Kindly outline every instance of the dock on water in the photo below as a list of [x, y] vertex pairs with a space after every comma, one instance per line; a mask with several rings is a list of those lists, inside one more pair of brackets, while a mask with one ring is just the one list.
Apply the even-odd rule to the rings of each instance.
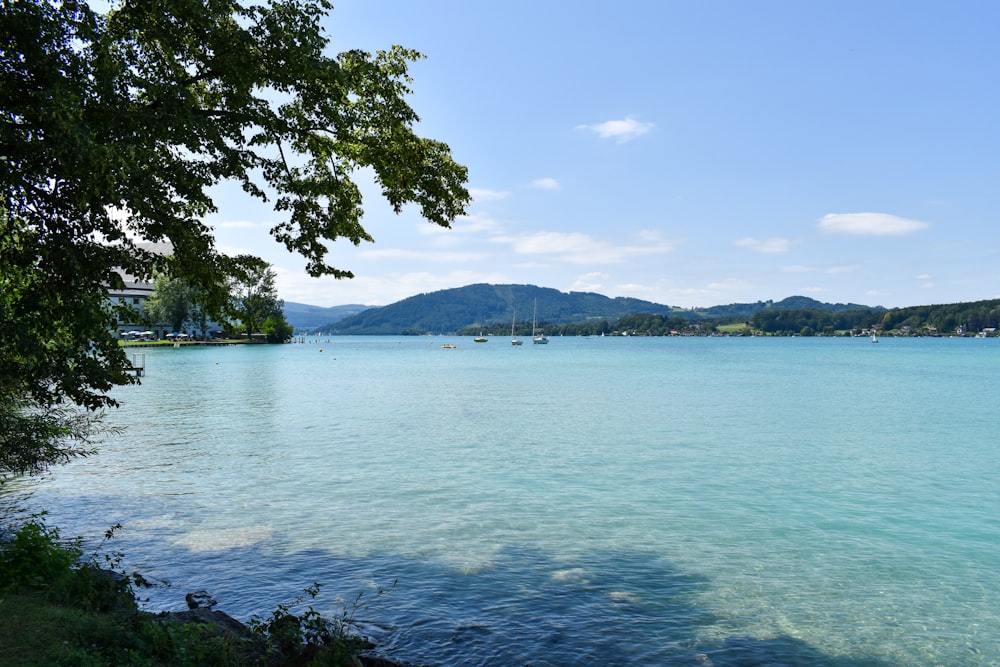
[[146, 357], [145, 353], [133, 353], [131, 356], [131, 366], [128, 370], [128, 372], [135, 373], [137, 377], [142, 377], [145, 373], [145, 367]]

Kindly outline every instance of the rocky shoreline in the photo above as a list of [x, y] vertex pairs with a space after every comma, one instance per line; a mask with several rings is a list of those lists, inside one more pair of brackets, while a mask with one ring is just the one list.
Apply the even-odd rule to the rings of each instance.
[[[269, 646], [256, 635], [250, 627], [222, 611], [211, 609], [217, 603], [205, 590], [186, 594], [185, 599], [189, 608], [185, 610], [154, 613], [144, 612], [156, 619], [167, 623], [196, 624], [207, 626], [214, 636], [221, 637], [252, 646], [256, 644], [256, 652], [263, 658], [268, 658], [264, 664], [278, 666], [286, 663], [285, 656], [279, 653], [269, 655]], [[407, 664], [374, 655], [375, 645], [366, 639], [361, 638], [367, 648], [357, 656], [358, 663], [363, 667], [409, 667]], [[297, 622], [297, 618], [289, 615], [290, 620]], [[295, 664], [308, 664], [308, 656], [305, 662]]]

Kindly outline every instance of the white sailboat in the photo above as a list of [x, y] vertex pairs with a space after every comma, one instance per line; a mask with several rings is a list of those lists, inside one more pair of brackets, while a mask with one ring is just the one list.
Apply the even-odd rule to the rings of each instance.
[[512, 338], [511, 341], [512, 346], [518, 346], [522, 345], [523, 341], [515, 336], [516, 312], [516, 310], [512, 317], [512, 327], [511, 334]]
[[537, 304], [537, 299], [535, 299], [534, 308], [532, 328], [533, 344], [548, 344], [548, 338], [543, 333], [539, 333], [536, 326]]

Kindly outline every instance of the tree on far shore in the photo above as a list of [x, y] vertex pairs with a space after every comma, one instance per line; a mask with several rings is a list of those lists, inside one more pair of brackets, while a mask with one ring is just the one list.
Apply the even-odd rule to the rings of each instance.
[[233, 261], [238, 267], [230, 278], [229, 283], [230, 304], [229, 309], [230, 315], [242, 323], [241, 330], [250, 337], [263, 332], [264, 324], [269, 321], [272, 332], [276, 332], [280, 321], [284, 322], [283, 310], [284, 302], [278, 298], [276, 283], [276, 274], [270, 264], [259, 258], [242, 254]]
[[283, 314], [279, 312], [268, 317], [261, 325], [261, 331], [269, 343], [285, 343], [289, 341], [294, 334], [294, 328], [288, 323]]
[[180, 332], [196, 313], [196, 289], [192, 286], [182, 277], [173, 277], [166, 274], [159, 274], [154, 281], [153, 293], [144, 305], [146, 315], [151, 322], [158, 325], [166, 325], [174, 332]]

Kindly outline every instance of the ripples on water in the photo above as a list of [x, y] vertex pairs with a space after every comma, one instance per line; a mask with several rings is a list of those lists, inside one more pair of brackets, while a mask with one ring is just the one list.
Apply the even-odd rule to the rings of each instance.
[[336, 612], [336, 599], [362, 593], [371, 606], [359, 612], [384, 651], [405, 660], [430, 664], [616, 664], [813, 665], [995, 664], [1000, 651], [1000, 572], [994, 407], [999, 348], [995, 341], [887, 340], [877, 347], [858, 340], [636, 339], [555, 339], [545, 348], [511, 348], [504, 338], [447, 351], [428, 339], [344, 338], [317, 344], [246, 348], [151, 350], [143, 386], [118, 391], [126, 408], [111, 417], [128, 432], [103, 446], [100, 456], [57, 469], [48, 479], [14, 486], [28, 505], [47, 508], [63, 532], [98, 536], [115, 521], [127, 526], [120, 544], [133, 566], [176, 585], [151, 592], [151, 608], [182, 607], [184, 592], [206, 587], [237, 617], [263, 614], [316, 580], [327, 584], [319, 605]]

